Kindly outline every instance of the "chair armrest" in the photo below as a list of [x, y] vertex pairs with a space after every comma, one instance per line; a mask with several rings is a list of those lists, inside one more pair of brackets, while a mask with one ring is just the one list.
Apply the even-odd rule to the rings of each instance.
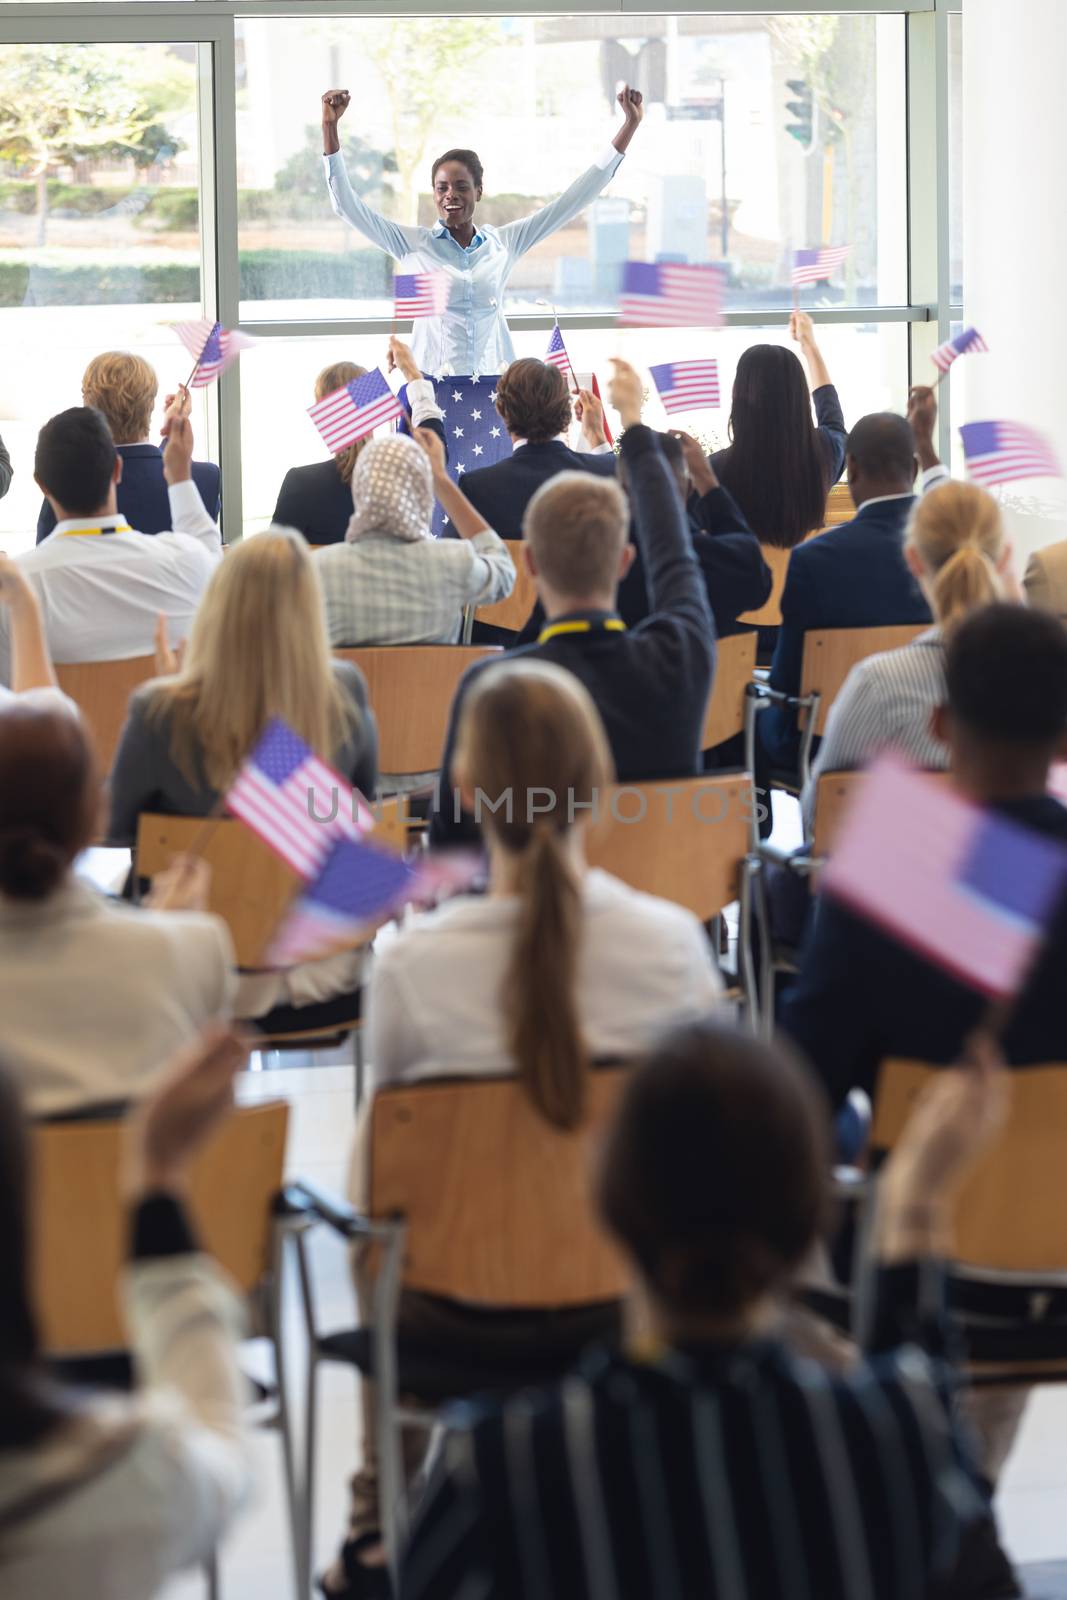
[[341, 1197], [307, 1180], [296, 1179], [281, 1190], [274, 1202], [274, 1213], [278, 1218], [297, 1221], [302, 1219], [310, 1223], [323, 1223], [348, 1240], [387, 1236], [392, 1230], [392, 1224], [377, 1223], [359, 1212]]
[[839, 1165], [834, 1168], [832, 1182], [832, 1192], [835, 1199], [852, 1204], [860, 1204], [866, 1197], [870, 1188], [870, 1175], [862, 1169], [851, 1165]]
[[761, 842], [758, 851], [759, 860], [764, 864], [779, 866], [801, 877], [809, 877], [815, 875], [825, 864], [825, 858], [814, 856], [808, 851], [785, 850], [768, 842]]

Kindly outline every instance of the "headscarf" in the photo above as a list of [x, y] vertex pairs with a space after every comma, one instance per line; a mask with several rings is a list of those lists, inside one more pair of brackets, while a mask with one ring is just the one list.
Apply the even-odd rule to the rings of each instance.
[[409, 542], [433, 537], [431, 523], [435, 497], [430, 462], [420, 446], [410, 437], [397, 434], [370, 441], [357, 460], [351, 483], [354, 510], [346, 531], [346, 540], [352, 542], [369, 537], [388, 538]]

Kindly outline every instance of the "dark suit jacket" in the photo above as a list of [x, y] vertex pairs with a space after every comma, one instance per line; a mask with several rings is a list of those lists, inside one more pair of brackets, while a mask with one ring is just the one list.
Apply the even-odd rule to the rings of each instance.
[[[123, 475], [118, 487], [117, 499], [118, 511], [124, 515], [133, 530], [147, 535], [171, 530], [172, 521], [160, 447], [149, 443], [116, 446], [123, 461]], [[193, 461], [192, 477], [209, 514], [218, 521], [220, 507], [220, 468], [214, 463]], [[55, 519], [49, 504], [45, 501], [39, 514], [36, 543], [40, 544], [55, 528]]]
[[[621, 447], [629, 469], [635, 536], [647, 570], [650, 614], [630, 630], [562, 634], [509, 653], [507, 661], [523, 658], [552, 662], [571, 671], [588, 689], [604, 721], [620, 782], [691, 776], [699, 772], [704, 720], [715, 659], [715, 634], [702, 574], [692, 550], [687, 518], [672, 473], [659, 448], [656, 434], [643, 425], [627, 429]], [[476, 674], [494, 666], [493, 660], [470, 668], [462, 679], [452, 707], [430, 835], [433, 845], [456, 844], [478, 838], [473, 818], [456, 815], [451, 761], [463, 699]]]
[[296, 528], [312, 544], [328, 544], [342, 542], [353, 511], [352, 484], [342, 481], [335, 459], [330, 459], [290, 469], [283, 480], [272, 519], [275, 524]]
[[[855, 1086], [873, 1093], [881, 1061], [894, 1057], [938, 1064], [951, 1064], [987, 1009], [987, 1000], [835, 902], [820, 900], [801, 962], [799, 977], [784, 999], [780, 1023], [807, 1055], [837, 1107]], [[1008, 1061], [1019, 1065], [1067, 1062], [1067, 1009], [1063, 1002], [1063, 975], [1067, 961], [1067, 906], [1062, 907], [1053, 922], [1048, 940], [1001, 1041]], [[997, 806], [995, 810], [1038, 832], [1067, 844], [1067, 810], [1050, 796], [1042, 795]]]
[[590, 472], [602, 476], [614, 476], [616, 465], [614, 452], [597, 455], [577, 453], [557, 439], [546, 443], [521, 445], [505, 460], [463, 475], [462, 486], [467, 497], [494, 531], [503, 539], [518, 539], [522, 537], [522, 523], [527, 505], [541, 485], [561, 472], [573, 470]]
[[[791, 553], [781, 604], [782, 620], [770, 673], [770, 686], [793, 695], [799, 692], [805, 631], [818, 629], [851, 628], [928, 623], [931, 619], [928, 603], [903, 560], [903, 530], [915, 502], [912, 495], [863, 505], [854, 519], [796, 547]], [[758, 721], [761, 742], [774, 767], [793, 770], [799, 755], [799, 736], [795, 711], [774, 706], [764, 711]]]
[[0, 439], [0, 498], [7, 494], [12, 480], [13, 471], [8, 450]]

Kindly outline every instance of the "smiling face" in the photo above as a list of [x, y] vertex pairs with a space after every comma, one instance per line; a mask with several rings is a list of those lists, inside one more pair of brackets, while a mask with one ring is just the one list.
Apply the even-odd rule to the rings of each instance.
[[434, 201], [439, 219], [451, 231], [473, 225], [474, 208], [482, 193], [481, 186], [476, 184], [468, 167], [460, 161], [445, 161], [437, 169], [434, 179]]

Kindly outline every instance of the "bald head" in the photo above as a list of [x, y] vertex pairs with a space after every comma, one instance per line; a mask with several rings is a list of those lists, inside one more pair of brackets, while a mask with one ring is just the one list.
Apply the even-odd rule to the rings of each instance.
[[857, 507], [876, 497], [912, 493], [916, 474], [915, 443], [911, 423], [891, 411], [867, 415], [855, 425], [848, 437], [846, 449], [848, 483]]

